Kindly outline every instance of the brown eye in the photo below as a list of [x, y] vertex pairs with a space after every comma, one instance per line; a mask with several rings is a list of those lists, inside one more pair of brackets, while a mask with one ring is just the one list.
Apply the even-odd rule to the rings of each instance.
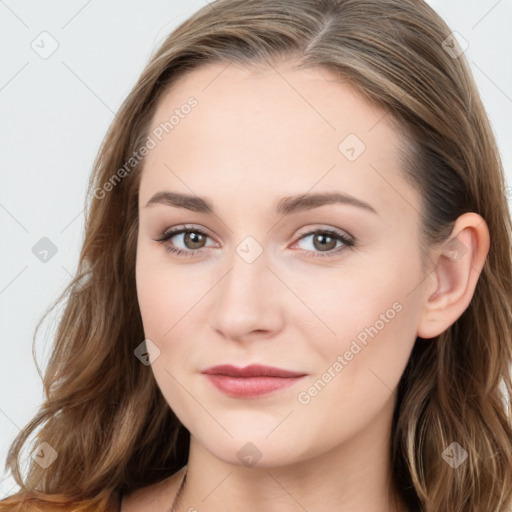
[[209, 235], [198, 228], [190, 227], [181, 227], [181, 228], [170, 230], [163, 233], [158, 237], [153, 239], [156, 241], [162, 243], [167, 251], [182, 256], [192, 256], [199, 255], [203, 252], [203, 248], [207, 247], [207, 240], [210, 238]]
[[305, 253], [314, 257], [329, 257], [334, 256], [346, 249], [355, 245], [355, 239], [341, 232], [322, 229], [303, 234], [296, 243], [298, 244], [309, 239], [309, 243], [305, 245], [310, 246], [305, 249]]
[[184, 241], [185, 246], [190, 249], [198, 249], [203, 247], [207, 238], [202, 234], [198, 232], [192, 231], [185, 232]]
[[321, 251], [328, 250], [326, 251], [336, 248], [337, 240], [335, 237], [329, 235], [319, 234], [315, 234], [313, 237], [313, 246], [317, 249]]

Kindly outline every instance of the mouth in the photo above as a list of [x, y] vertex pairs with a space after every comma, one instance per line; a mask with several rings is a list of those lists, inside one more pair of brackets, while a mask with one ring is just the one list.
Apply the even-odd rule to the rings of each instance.
[[219, 365], [200, 371], [206, 376], [207, 380], [219, 390], [225, 394], [232, 397], [247, 398], [254, 398], [274, 393], [292, 386], [308, 374], [279, 368], [261, 365], [252, 365], [242, 368], [231, 365]]

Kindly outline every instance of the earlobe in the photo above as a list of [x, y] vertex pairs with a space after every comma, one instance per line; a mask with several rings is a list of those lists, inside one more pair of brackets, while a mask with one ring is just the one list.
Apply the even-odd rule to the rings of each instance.
[[455, 223], [448, 241], [434, 252], [434, 266], [424, 288], [424, 297], [423, 310], [420, 316], [418, 325], [417, 336], [427, 339], [435, 337], [445, 331], [462, 315], [469, 305], [474, 294], [475, 289], [489, 250], [490, 239], [488, 227], [484, 219], [473, 211], [460, 216]]

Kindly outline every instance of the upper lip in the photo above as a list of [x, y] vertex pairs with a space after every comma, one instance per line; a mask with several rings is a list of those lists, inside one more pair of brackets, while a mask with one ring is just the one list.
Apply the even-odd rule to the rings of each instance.
[[292, 371], [270, 366], [255, 364], [250, 365], [242, 368], [227, 364], [222, 365], [217, 365], [204, 369], [201, 373], [213, 375], [222, 375], [236, 377], [260, 377], [264, 376], [269, 377], [284, 377], [282, 378], [298, 377], [306, 375], [305, 373], [297, 372]]

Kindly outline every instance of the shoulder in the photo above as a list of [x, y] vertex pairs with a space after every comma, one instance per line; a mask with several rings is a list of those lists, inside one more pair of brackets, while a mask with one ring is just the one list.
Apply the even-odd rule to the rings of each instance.
[[93, 502], [82, 501], [78, 503], [62, 503], [46, 501], [24, 493], [18, 493], [0, 501], [0, 512], [120, 512], [135, 512], [155, 510], [167, 510], [168, 505], [173, 501], [186, 470], [186, 465], [178, 471], [163, 481], [134, 491], [124, 496], [120, 508], [118, 493], [113, 493], [104, 507], [98, 508], [97, 501]]
[[174, 499], [186, 470], [187, 466], [185, 466], [169, 477], [162, 481], [132, 492], [123, 497], [121, 508], [121, 512], [128, 512], [153, 511], [168, 510], [170, 504]]
[[39, 499], [24, 493], [18, 493], [0, 501], [0, 512], [101, 512], [117, 512], [119, 509], [119, 497], [115, 494], [112, 495], [104, 507], [98, 508], [97, 501], [84, 501], [72, 503], [60, 503]]

